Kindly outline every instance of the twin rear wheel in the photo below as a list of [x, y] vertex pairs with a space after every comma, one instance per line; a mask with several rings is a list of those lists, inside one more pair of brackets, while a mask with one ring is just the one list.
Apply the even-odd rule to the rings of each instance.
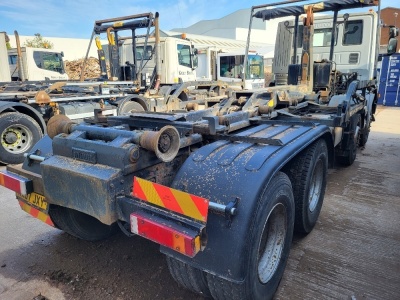
[[[249, 231], [247, 250], [248, 255], [234, 259], [237, 263], [242, 264], [247, 272], [242, 283], [235, 283], [193, 267], [172, 257], [167, 257], [168, 268], [173, 278], [182, 286], [194, 292], [216, 299], [271, 299], [277, 289], [285, 268], [289, 254], [294, 230], [306, 233], [310, 232], [314, 226], [320, 213], [326, 185], [326, 175], [328, 163], [328, 155], [327, 146], [324, 140], [319, 140], [301, 152], [299, 156], [281, 172], [277, 173], [270, 181], [260, 197]], [[50, 216], [57, 227], [76, 237], [86, 240], [98, 240], [110, 236], [115, 230], [115, 226], [110, 226], [103, 224], [96, 219], [80, 212], [66, 208], [54, 206], [50, 210]]]
[[321, 210], [327, 182], [328, 156], [328, 149], [325, 141], [321, 139], [305, 149], [290, 164], [285, 167], [285, 171], [288, 175], [292, 184], [295, 204], [295, 231], [300, 233], [307, 234], [314, 228]]
[[228, 281], [215, 275], [209, 274], [188, 265], [171, 257], [167, 257], [168, 266], [172, 276], [177, 282], [186, 288], [206, 296], [210, 296], [215, 299], [270, 299], [274, 295], [284, 271], [292, 241], [294, 218], [294, 203], [291, 185], [288, 176], [280, 171], [270, 182], [261, 197], [260, 204], [250, 230], [249, 248], [249, 256], [237, 258], [238, 263], [245, 265], [248, 272], [243, 283], [239, 284]]
[[251, 237], [247, 257], [236, 258], [239, 263], [244, 264], [248, 272], [243, 283], [239, 284], [226, 280], [218, 276], [207, 273], [186, 264], [172, 257], [167, 257], [168, 267], [173, 278], [182, 286], [194, 292], [216, 299], [271, 299], [275, 292], [283, 275], [290, 249], [294, 230], [303, 233], [309, 233], [315, 225], [321, 209], [325, 191], [328, 162], [328, 152], [326, 142], [322, 139], [315, 142], [304, 150], [284, 169], [272, 178], [260, 199], [260, 204], [254, 217], [252, 225], [249, 231]]
[[364, 146], [367, 141], [369, 133], [369, 127], [367, 128], [361, 129], [361, 118], [360, 114], [354, 114], [351, 118], [349, 125], [345, 128], [345, 132], [349, 135], [347, 143], [344, 149], [344, 155], [338, 157], [338, 162], [345, 166], [349, 166], [353, 164], [356, 158], [357, 154], [357, 150], [358, 146]]

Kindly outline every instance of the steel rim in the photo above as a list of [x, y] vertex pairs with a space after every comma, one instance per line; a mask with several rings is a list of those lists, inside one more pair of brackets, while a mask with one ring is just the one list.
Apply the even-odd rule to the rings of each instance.
[[309, 193], [309, 211], [312, 212], [315, 210], [318, 204], [321, 194], [322, 185], [324, 172], [323, 163], [321, 159], [320, 158], [315, 166], [312, 178]]
[[[355, 145], [358, 145], [360, 136], [360, 124], [357, 124], [357, 126], [355, 130], [354, 137], [354, 141]], [[357, 148], [356, 146], [355, 148]]]
[[6, 151], [10, 153], [17, 154], [23, 153], [30, 149], [33, 141], [32, 133], [26, 126], [18, 124], [19, 125], [13, 125], [8, 127], [2, 132], [1, 137], [1, 142], [3, 147]]
[[275, 273], [279, 265], [285, 244], [285, 240], [287, 229], [286, 225], [287, 215], [286, 210], [283, 204], [277, 203], [271, 211], [264, 225], [262, 236], [258, 249], [258, 276], [261, 283], [264, 284], [270, 280]]

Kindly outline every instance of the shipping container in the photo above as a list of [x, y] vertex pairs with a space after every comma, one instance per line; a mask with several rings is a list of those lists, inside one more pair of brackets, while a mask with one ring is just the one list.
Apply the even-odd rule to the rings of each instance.
[[400, 106], [400, 53], [396, 53], [390, 56], [383, 56], [381, 68], [380, 72], [379, 85], [379, 96], [378, 103], [387, 106]]

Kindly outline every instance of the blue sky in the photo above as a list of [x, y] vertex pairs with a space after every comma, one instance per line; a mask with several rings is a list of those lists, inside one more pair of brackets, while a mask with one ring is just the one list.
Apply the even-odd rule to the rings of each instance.
[[[252, 1], [234, 0], [160, 0], [156, 1], [142, 0], [98, 0], [94, 1], [88, 0], [0, 0], [0, 31], [5, 31], [12, 35], [15, 29], [22, 35], [33, 35], [40, 32], [44, 37], [90, 38], [94, 22], [96, 20], [148, 12], [159, 11], [161, 29], [168, 30], [178, 27], [186, 27], [199, 21], [204, 20], [220, 18], [239, 9], [279, 1], [257, 0]], [[389, 6], [400, 7], [400, 0], [382, 0], [382, 7]]]

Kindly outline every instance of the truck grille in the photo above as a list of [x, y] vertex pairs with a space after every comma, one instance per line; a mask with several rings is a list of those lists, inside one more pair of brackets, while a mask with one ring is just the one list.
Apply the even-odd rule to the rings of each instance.
[[358, 53], [350, 53], [349, 58], [349, 64], [356, 64], [358, 63], [359, 55]]

